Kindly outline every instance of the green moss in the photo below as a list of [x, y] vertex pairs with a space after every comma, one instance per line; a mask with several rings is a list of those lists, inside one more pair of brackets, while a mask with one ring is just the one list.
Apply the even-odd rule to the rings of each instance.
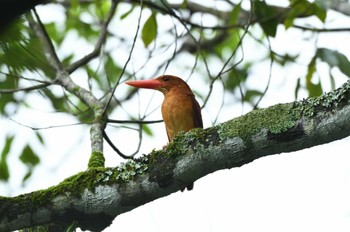
[[11, 198], [2, 198], [2, 206], [0, 210], [0, 214], [1, 218], [5, 213], [8, 218], [15, 217], [22, 212], [16, 210], [16, 215], [12, 215], [8, 212], [14, 212], [12, 211], [7, 211], [8, 207], [18, 207], [18, 210], [22, 210], [24, 212], [31, 212], [35, 211], [38, 207], [50, 207], [51, 200], [56, 197], [60, 195], [69, 195], [75, 197], [81, 197], [83, 191], [87, 189], [93, 192], [96, 186], [102, 183], [107, 183], [108, 179], [108, 176], [112, 173], [110, 168], [94, 168], [77, 174], [66, 179], [57, 185], [44, 190], [41, 190]]
[[80, 87], [76, 85], [73, 87], [73, 92], [76, 93], [80, 91]]
[[304, 129], [299, 127], [301, 125], [296, 125], [297, 121], [303, 117], [311, 118], [316, 116], [321, 113], [322, 114], [330, 112], [334, 112], [350, 102], [350, 82], [347, 82], [339, 88], [331, 92], [324, 94], [321, 96], [302, 100], [297, 102], [285, 104], [280, 104], [264, 109], [259, 109], [225, 123], [217, 126], [221, 139], [239, 136], [245, 141], [250, 142], [251, 136], [258, 132], [262, 129], [265, 128], [269, 130], [270, 135], [272, 134], [271, 138], [278, 138], [274, 135], [288, 131], [302, 137]]
[[265, 127], [268, 131], [275, 134], [284, 132], [296, 125], [296, 120], [298, 119], [297, 114], [293, 110], [293, 103], [287, 104], [281, 104], [275, 105], [265, 109], [260, 109], [254, 110], [240, 117], [233, 119], [228, 122], [221, 124], [217, 126], [220, 137], [222, 139], [239, 136], [245, 141], [250, 141], [251, 136], [255, 134]]
[[104, 167], [105, 161], [105, 159], [102, 153], [98, 152], [92, 152], [92, 153], [89, 160], [88, 166], [89, 168]]

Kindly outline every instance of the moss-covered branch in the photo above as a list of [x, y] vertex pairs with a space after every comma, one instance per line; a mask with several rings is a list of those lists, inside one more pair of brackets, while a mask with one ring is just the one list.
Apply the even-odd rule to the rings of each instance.
[[193, 130], [175, 137], [174, 141], [163, 150], [155, 151], [136, 160], [131, 160], [115, 168], [93, 168], [69, 178], [58, 185], [47, 189], [11, 198], [0, 198], [0, 231], [9, 231], [22, 228], [55, 223], [78, 226], [84, 229], [101, 230], [110, 224], [116, 216], [151, 201], [182, 189], [190, 183], [213, 172], [221, 169], [238, 167], [261, 157], [286, 152], [298, 150], [329, 142], [349, 136], [350, 132], [350, 107], [349, 103], [350, 95], [350, 84], [346, 83], [341, 88], [317, 98], [313, 98], [297, 102], [277, 105], [264, 109], [259, 109], [211, 128]]

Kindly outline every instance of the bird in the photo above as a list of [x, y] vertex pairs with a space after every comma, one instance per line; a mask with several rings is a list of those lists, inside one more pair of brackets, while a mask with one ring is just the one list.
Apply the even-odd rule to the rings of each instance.
[[[187, 132], [192, 129], [197, 128], [203, 128], [203, 124], [200, 106], [195, 98], [195, 96], [187, 83], [179, 77], [171, 75], [162, 75], [154, 79], [130, 81], [124, 82], [127, 84], [134, 87], [158, 90], [163, 93], [164, 97], [161, 109], [163, 119], [169, 143], [173, 140], [175, 135], [181, 132]], [[193, 182], [186, 187], [188, 191], [193, 189]], [[185, 189], [180, 190], [184, 191]]]

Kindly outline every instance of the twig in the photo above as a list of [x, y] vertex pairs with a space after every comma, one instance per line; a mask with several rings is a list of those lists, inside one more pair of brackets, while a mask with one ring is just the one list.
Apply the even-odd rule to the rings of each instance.
[[34, 127], [26, 125], [17, 121], [12, 118], [10, 118], [8, 119], [19, 125], [33, 130], [35, 131], [40, 130], [52, 129], [56, 128], [67, 127], [80, 125], [87, 124], [85, 123], [76, 123], [66, 124], [58, 125], [43, 127]]
[[34, 14], [37, 21], [37, 23], [36, 24], [30, 14], [27, 14], [27, 18], [30, 25], [34, 29], [41, 41], [44, 45], [46, 51], [49, 56], [49, 62], [51, 66], [57, 70], [62, 70], [63, 66], [59, 59], [54, 47], [54, 46], [49, 36], [46, 31], [44, 26], [42, 23], [38, 14], [35, 9], [32, 10]]
[[107, 119], [107, 122], [110, 123], [118, 123], [122, 124], [126, 123], [137, 124], [149, 124], [160, 123], [164, 121], [162, 120], [153, 120], [149, 121], [139, 120], [121, 120]]
[[350, 30], [349, 26], [348, 28], [315, 28], [307, 27], [299, 25], [294, 24], [293, 27], [299, 29], [307, 31], [318, 32], [343, 32], [350, 31]]
[[135, 155], [135, 153], [129, 156], [126, 155], [121, 152], [113, 143], [109, 138], [106, 132], [104, 130], [103, 133], [103, 137], [111, 147], [118, 155], [125, 159], [132, 159]]
[[34, 90], [41, 89], [51, 85], [51, 83], [47, 83], [45, 84], [41, 84], [28, 87], [21, 88], [17, 89], [0, 89], [0, 93], [3, 94], [11, 94], [17, 92], [28, 92]]

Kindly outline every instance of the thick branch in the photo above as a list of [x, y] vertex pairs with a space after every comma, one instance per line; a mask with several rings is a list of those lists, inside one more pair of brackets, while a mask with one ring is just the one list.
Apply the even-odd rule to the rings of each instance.
[[334, 141], [350, 135], [350, 124], [348, 119], [350, 115], [350, 83], [346, 83], [339, 89], [320, 97], [287, 104], [280, 104], [264, 109], [255, 110], [245, 115], [211, 128], [193, 130], [188, 133], [178, 135], [166, 149], [154, 152], [135, 161], [131, 161], [116, 168], [105, 168], [91, 169], [70, 178], [55, 187], [12, 198], [0, 198], [0, 231], [6, 231], [50, 223], [70, 224], [74, 220], [80, 228], [94, 230], [101, 230], [110, 224], [117, 215], [131, 210], [146, 203], [179, 190], [194, 181], [217, 170], [238, 167], [265, 156], [298, 150]]

